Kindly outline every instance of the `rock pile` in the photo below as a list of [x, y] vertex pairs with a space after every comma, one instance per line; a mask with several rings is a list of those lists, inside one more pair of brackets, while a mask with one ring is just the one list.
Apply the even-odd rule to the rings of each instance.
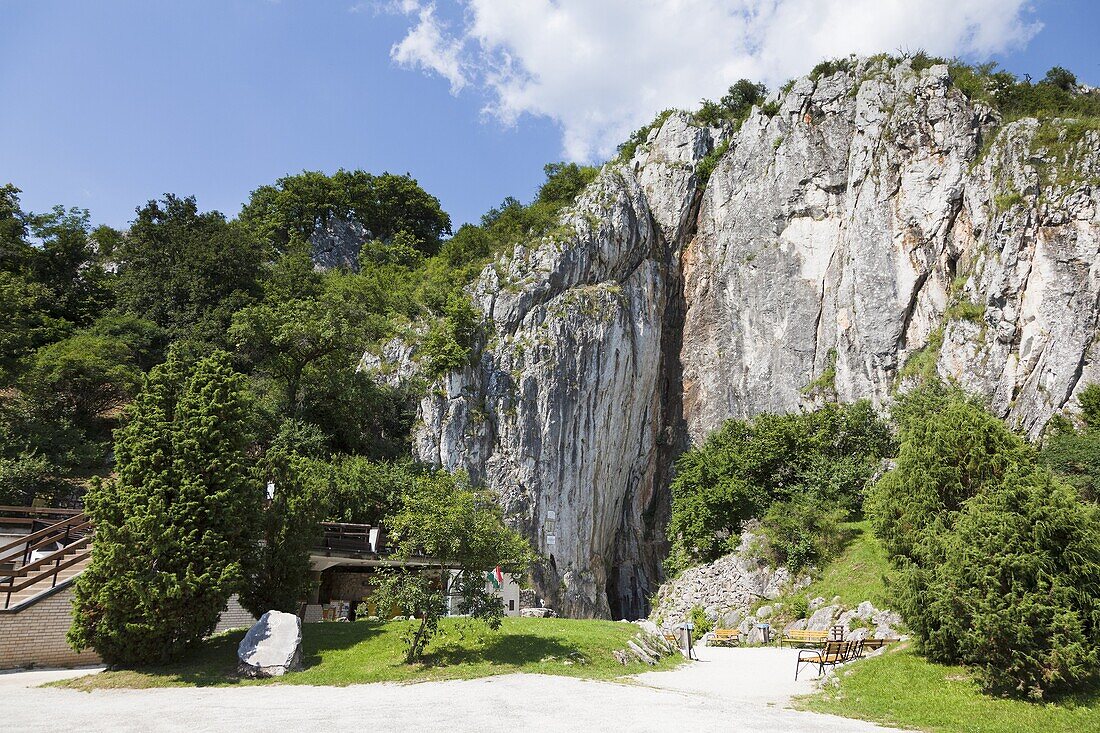
[[804, 587], [810, 582], [808, 576], [792, 580], [790, 572], [784, 567], [773, 568], [751, 551], [755, 538], [750, 529], [742, 533], [738, 551], [720, 558], [712, 563], [684, 571], [679, 577], [662, 585], [657, 595], [653, 617], [660, 625], [671, 626], [683, 622], [694, 607], [699, 606], [703, 608], [708, 618], [724, 628], [735, 628], [745, 620], [751, 606], [763, 598], [770, 599], [778, 597], [786, 592]]
[[520, 613], [521, 617], [537, 617], [544, 618], [557, 616], [552, 609], [543, 607], [533, 607], [531, 608], [521, 608]]
[[877, 609], [870, 601], [864, 601], [855, 608], [846, 610], [838, 603], [825, 604], [825, 599], [818, 597], [810, 602], [811, 615], [807, 618], [794, 621], [784, 627], [783, 631], [798, 630], [826, 631], [837, 625], [846, 627], [845, 639], [856, 640], [867, 638], [897, 638], [902, 621], [900, 615], [893, 611]]
[[677, 646], [666, 640], [660, 634], [652, 632], [646, 622], [637, 622], [642, 629], [627, 642], [627, 648], [613, 652], [614, 657], [621, 665], [626, 665], [633, 661], [640, 661], [651, 666], [656, 665], [662, 658], [673, 655], [680, 651]]

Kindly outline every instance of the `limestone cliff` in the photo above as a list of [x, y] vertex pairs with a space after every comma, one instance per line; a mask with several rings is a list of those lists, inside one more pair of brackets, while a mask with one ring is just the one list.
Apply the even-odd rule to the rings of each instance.
[[[547, 559], [534, 574], [538, 592], [567, 616], [642, 617], [661, 578], [670, 465], [679, 451], [731, 417], [795, 410], [829, 399], [870, 398], [881, 405], [911, 377], [938, 372], [989, 398], [994, 409], [1032, 436], [1088, 382], [1100, 380], [1096, 342], [1100, 292], [1100, 133], [1052, 121], [1021, 120], [1000, 128], [993, 110], [972, 103], [950, 83], [946, 66], [914, 72], [907, 63], [862, 62], [850, 71], [800, 81], [733, 132], [695, 127], [684, 113], [669, 116], [630, 161], [607, 165], [554, 232], [486, 269], [471, 292], [485, 317], [486, 337], [471, 367], [443, 378], [421, 402], [414, 449], [420, 459], [465, 470], [500, 492], [508, 514]], [[700, 187], [696, 167], [716, 147], [724, 151], [707, 183]]]

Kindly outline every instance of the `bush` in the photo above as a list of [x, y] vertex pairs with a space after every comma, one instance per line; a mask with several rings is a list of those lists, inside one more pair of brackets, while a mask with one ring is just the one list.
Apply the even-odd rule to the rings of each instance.
[[840, 525], [846, 514], [842, 509], [829, 507], [816, 500], [804, 496], [793, 500], [778, 502], [771, 506], [761, 521], [761, 530], [766, 542], [766, 551], [774, 566], [786, 565], [793, 574], [813, 566], [819, 567], [838, 553], [843, 543], [843, 536]]
[[789, 604], [789, 608], [791, 616], [794, 620], [798, 620], [808, 618], [810, 614], [809, 601], [805, 596], [798, 596], [791, 600]]
[[1086, 500], [1100, 501], [1100, 385], [1093, 384], [1084, 388], [1078, 397], [1081, 408], [1081, 428], [1077, 427], [1065, 417], [1058, 416], [1048, 424], [1048, 431], [1040, 456], [1041, 460], [1060, 477], [1075, 487]]
[[[708, 562], [736, 548], [742, 523], [749, 518], [762, 517], [774, 503], [798, 499], [814, 503], [827, 515], [835, 508], [845, 515], [860, 511], [864, 490], [883, 457], [893, 452], [893, 440], [887, 424], [879, 418], [868, 401], [850, 405], [828, 405], [815, 412], [784, 416], [763, 414], [750, 421], [731, 421], [707, 438], [703, 445], [686, 451], [677, 462], [677, 474], [671, 485], [672, 509], [668, 532], [673, 544], [670, 567], [674, 572], [683, 563]], [[786, 547], [787, 534], [780, 544]]]
[[310, 551], [320, 534], [320, 523], [325, 511], [316, 473], [311, 471], [308, 460], [296, 454], [272, 451], [264, 458], [263, 473], [265, 478], [274, 483], [274, 495], [261, 515], [262, 541], [255, 546], [246, 568], [246, 577], [240, 597], [241, 604], [257, 617], [270, 610], [296, 612], [299, 601], [307, 597], [312, 587]]
[[527, 542], [505, 524], [498, 497], [472, 486], [465, 474], [451, 474], [439, 471], [421, 476], [403, 499], [402, 507], [387, 523], [396, 559], [431, 558], [431, 564], [411, 571], [407, 567], [382, 571], [374, 598], [380, 608], [396, 607], [418, 617], [419, 622], [406, 637], [406, 662], [418, 661], [437, 630], [439, 621], [451, 602], [492, 629], [499, 628], [504, 612], [501, 598], [488, 587], [487, 572], [498, 566], [504, 574], [523, 575], [534, 557]]
[[361, 456], [337, 456], [329, 463], [316, 463], [312, 469], [323, 486], [322, 495], [325, 518], [332, 521], [377, 525], [400, 510], [402, 496], [413, 488], [424, 469], [410, 462], [373, 462]]
[[713, 630], [714, 624], [707, 616], [704, 608], [700, 605], [695, 605], [690, 611], [688, 615], [688, 620], [694, 625], [693, 638], [700, 639], [707, 633]]
[[1000, 112], [1005, 122], [1027, 117], [1054, 117], [1075, 118], [1100, 116], [1100, 92], [1078, 92], [1075, 75], [1059, 66], [1049, 70], [1043, 80], [1034, 84], [1026, 79], [1022, 81], [1009, 72], [997, 69], [995, 64], [973, 66], [952, 61], [949, 68], [952, 81], [968, 98], [988, 104]]
[[718, 103], [705, 99], [700, 102], [700, 109], [692, 116], [695, 124], [713, 127], [731, 123], [737, 129], [749, 115], [754, 105], [762, 104], [767, 94], [767, 86], [745, 79], [741, 79], [731, 86]]
[[891, 556], [923, 568], [935, 567], [943, 557], [939, 539], [944, 531], [952, 527], [965, 502], [1021, 464], [1034, 460], [1034, 452], [999, 420], [959, 392], [938, 385], [923, 389], [918, 389], [901, 399], [895, 413], [901, 439], [895, 468], [883, 476], [873, 489], [868, 500], [868, 509], [876, 533]]
[[472, 347], [479, 327], [479, 315], [467, 297], [461, 294], [454, 294], [448, 301], [443, 319], [437, 321], [422, 344], [428, 370], [431, 375], [437, 376], [463, 368], [469, 364]]
[[987, 690], [1036, 697], [1080, 683], [1095, 673], [1100, 636], [1100, 523], [1095, 507], [1082, 504], [1076, 492], [1036, 465], [1035, 451], [977, 403], [955, 390], [936, 385], [915, 391], [899, 404], [898, 421], [901, 440], [896, 466], [877, 483], [867, 503], [873, 524], [897, 571], [892, 600], [915, 635], [919, 649], [934, 661], [973, 665]]
[[943, 650], [955, 647], [957, 659], [974, 667], [983, 686], [987, 691], [1036, 698], [1077, 685], [1096, 676], [1100, 665], [1100, 517], [1095, 506], [1083, 504], [1072, 489], [1056, 481], [1048, 471], [1026, 469], [1010, 474], [996, 486], [969, 501], [947, 543], [946, 561], [935, 572], [924, 607], [938, 618], [920, 625], [936, 636], [933, 647]]

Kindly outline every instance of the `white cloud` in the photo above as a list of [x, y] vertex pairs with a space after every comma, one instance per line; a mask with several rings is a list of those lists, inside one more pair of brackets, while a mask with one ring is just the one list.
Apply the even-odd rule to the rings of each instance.
[[391, 57], [400, 64], [418, 68], [438, 74], [449, 81], [452, 93], [460, 91], [467, 83], [461, 58], [465, 44], [464, 40], [447, 35], [444, 26], [438, 21], [434, 4], [417, 8], [415, 3], [407, 0], [402, 3], [406, 14], [416, 13], [418, 20], [402, 40], [391, 48]]
[[487, 111], [507, 125], [526, 113], [553, 118], [562, 128], [564, 155], [577, 161], [607, 157], [627, 134], [665, 107], [694, 107], [702, 97], [718, 98], [731, 83], [742, 77], [764, 81], [771, 87], [807, 71], [822, 58], [922, 48], [934, 55], [984, 57], [1025, 44], [1042, 26], [1029, 18], [1028, 0], [455, 0], [461, 19], [450, 27], [442, 21], [435, 2], [402, 0], [400, 10], [415, 22], [390, 52], [396, 63], [444, 76], [455, 93], [467, 86], [484, 89], [488, 96]]

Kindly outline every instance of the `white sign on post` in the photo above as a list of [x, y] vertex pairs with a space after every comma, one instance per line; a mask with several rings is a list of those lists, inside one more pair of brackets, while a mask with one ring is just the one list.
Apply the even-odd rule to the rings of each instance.
[[546, 541], [548, 546], [556, 546], [556, 535], [547, 535]]

